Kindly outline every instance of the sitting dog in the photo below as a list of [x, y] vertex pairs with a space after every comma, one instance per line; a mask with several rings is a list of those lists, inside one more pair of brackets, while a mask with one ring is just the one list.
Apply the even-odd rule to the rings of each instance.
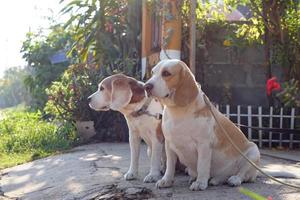
[[[184, 62], [174, 59], [160, 61], [152, 70], [153, 76], [145, 83], [145, 88], [148, 94], [158, 98], [165, 107], [163, 113], [162, 128], [165, 139], [165, 149], [167, 157], [167, 166], [166, 171], [162, 179], [157, 182], [157, 188], [170, 187], [173, 183], [176, 158], [178, 157], [181, 163], [185, 165], [191, 178], [190, 190], [205, 190], [209, 184], [214, 185], [222, 184], [226, 182], [232, 186], [237, 186], [246, 181], [255, 181], [257, 174], [256, 169], [249, 164], [233, 147], [210, 112], [208, 105], [204, 102], [204, 95], [199, 84], [195, 80], [194, 76]], [[227, 131], [234, 142], [254, 163], [259, 163], [260, 159], [260, 153], [256, 145], [247, 139], [238, 127], [212, 106], [212, 110], [217, 117], [218, 120]]]
[[131, 160], [129, 170], [124, 176], [126, 180], [136, 179], [138, 174], [138, 163], [141, 139], [143, 139], [148, 146], [148, 154], [151, 159], [150, 173], [144, 178], [144, 182], [155, 182], [160, 179], [161, 161], [163, 150], [163, 135], [161, 131], [161, 119], [158, 119], [161, 115], [163, 107], [157, 100], [151, 99], [146, 97], [146, 93], [144, 89], [144, 83], [138, 81], [133, 78], [121, 74], [117, 74], [108, 77], [101, 81], [96, 92], [89, 97], [90, 102], [88, 106], [97, 111], [107, 111], [110, 109], [121, 112], [126, 119], [129, 130], [129, 140], [131, 155]]

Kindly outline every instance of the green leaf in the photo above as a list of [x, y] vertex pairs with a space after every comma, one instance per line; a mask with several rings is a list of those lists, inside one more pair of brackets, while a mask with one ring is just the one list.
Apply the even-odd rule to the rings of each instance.
[[242, 187], [238, 189], [240, 190], [239, 191], [243, 194], [255, 200], [267, 200], [267, 198], [256, 193], [252, 191]]

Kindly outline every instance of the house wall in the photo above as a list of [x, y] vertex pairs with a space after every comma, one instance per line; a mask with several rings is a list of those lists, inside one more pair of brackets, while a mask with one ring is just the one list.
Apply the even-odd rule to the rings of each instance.
[[[266, 93], [266, 70], [264, 66], [264, 54], [263, 47], [261, 46], [242, 48], [232, 47], [228, 48], [216, 43], [212, 43], [209, 48], [206, 49], [207, 56], [203, 56], [203, 50], [199, 49], [197, 51], [197, 64], [196, 75], [197, 79], [201, 84], [203, 89], [213, 101], [219, 104], [244, 105], [255, 105], [268, 106], [268, 101]], [[275, 76], [281, 81], [283, 81], [283, 69], [278, 66], [273, 66], [272, 70]]]

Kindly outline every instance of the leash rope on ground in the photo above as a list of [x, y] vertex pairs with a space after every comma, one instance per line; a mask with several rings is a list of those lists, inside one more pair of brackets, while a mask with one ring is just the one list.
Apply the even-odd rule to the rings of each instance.
[[220, 123], [212, 109], [212, 105], [204, 93], [203, 96], [205, 102], [214, 118], [216, 122], [221, 129], [225, 135], [226, 137], [233, 146], [239, 153], [245, 159], [255, 168], [261, 173], [272, 180], [283, 185], [287, 185], [286, 186], [298, 189], [300, 189], [300, 186], [292, 184], [286, 183], [266, 173], [245, 155], [233, 141], [230, 137], [228, 133], [221, 123]]

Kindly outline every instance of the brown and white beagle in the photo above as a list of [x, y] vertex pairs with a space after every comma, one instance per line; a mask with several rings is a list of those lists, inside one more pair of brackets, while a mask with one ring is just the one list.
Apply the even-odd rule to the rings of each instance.
[[163, 137], [161, 129], [161, 120], [157, 118], [158, 114], [162, 114], [163, 106], [156, 100], [147, 98], [144, 88], [144, 83], [140, 82], [133, 78], [121, 74], [117, 74], [108, 77], [101, 81], [97, 91], [89, 97], [90, 101], [89, 106], [96, 111], [107, 111], [110, 109], [121, 112], [126, 119], [129, 130], [129, 139], [131, 154], [131, 160], [129, 170], [124, 176], [126, 180], [136, 179], [138, 175], [138, 163], [141, 139], [143, 139], [148, 146], [148, 154], [151, 159], [150, 173], [144, 178], [144, 182], [155, 182], [160, 178], [161, 162], [163, 151]]
[[[174, 177], [176, 159], [179, 158], [180, 162], [188, 168], [188, 172], [192, 179], [191, 190], [203, 190], [207, 188], [208, 184], [215, 185], [221, 184], [226, 182], [232, 186], [237, 186], [244, 182], [256, 180], [257, 172], [233, 147], [219, 127], [203, 99], [204, 94], [200, 86], [195, 80], [194, 76], [184, 62], [174, 59], [160, 61], [152, 70], [153, 74], [151, 78], [145, 83], [145, 88], [149, 94], [157, 98], [165, 105], [163, 113], [162, 128], [165, 139], [165, 147], [167, 158], [167, 169], [162, 179], [158, 181], [156, 185], [158, 188], [169, 187], [172, 185]], [[255, 163], [259, 163], [260, 159], [260, 153], [256, 145], [252, 142], [248, 141], [239, 128], [215, 108], [213, 107], [213, 111], [236, 145]]]

